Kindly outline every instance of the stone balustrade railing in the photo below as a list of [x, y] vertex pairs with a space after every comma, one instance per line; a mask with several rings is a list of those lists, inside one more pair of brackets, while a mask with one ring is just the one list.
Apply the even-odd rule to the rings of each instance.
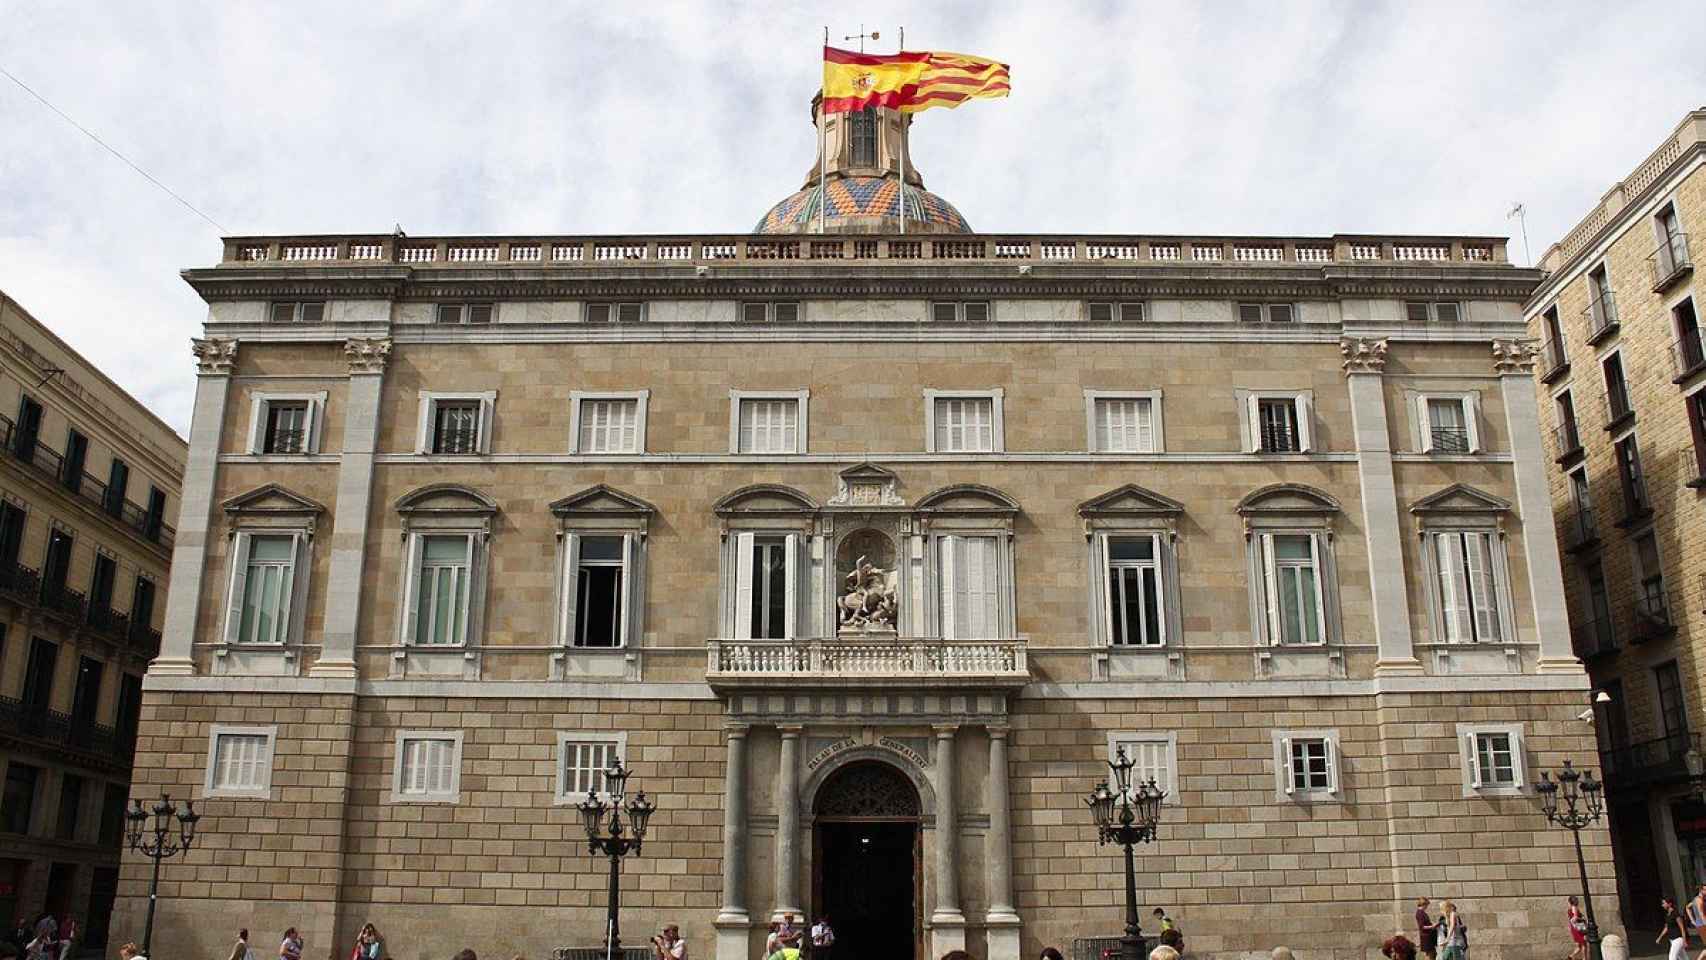
[[1021, 684], [1029, 680], [1025, 640], [970, 640], [849, 638], [841, 639], [757, 640], [716, 639], [708, 643], [707, 681], [716, 684], [764, 685], [845, 681], [896, 681], [960, 683], [992, 682]]
[[747, 234], [691, 237], [540, 237], [420, 238], [384, 235], [226, 238], [222, 265], [238, 267], [401, 264], [435, 268], [478, 268], [504, 264], [607, 268], [623, 265], [712, 266], [755, 261], [931, 261], [1015, 263], [1159, 262], [1208, 266], [1227, 264], [1243, 268], [1305, 264], [1429, 263], [1508, 264], [1504, 238], [1456, 237], [1195, 238], [1104, 236], [968, 236], [923, 239], [861, 235], [780, 237]]

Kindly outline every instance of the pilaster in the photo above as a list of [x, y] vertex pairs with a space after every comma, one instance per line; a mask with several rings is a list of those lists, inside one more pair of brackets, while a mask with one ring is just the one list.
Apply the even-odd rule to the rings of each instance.
[[1369, 571], [1372, 610], [1378, 647], [1376, 676], [1421, 674], [1424, 670], [1414, 651], [1403, 557], [1402, 531], [1396, 494], [1390, 428], [1386, 413], [1383, 378], [1389, 341], [1346, 338], [1339, 341], [1350, 399]]
[[1584, 669], [1573, 652], [1546, 466], [1548, 459], [1544, 450], [1533, 373], [1538, 351], [1532, 341], [1524, 340], [1494, 340], [1492, 346], [1494, 372], [1499, 376], [1513, 459], [1514, 483], [1535, 624], [1540, 647], [1537, 668], [1538, 672], [1579, 673]]
[[189, 676], [195, 673], [193, 650], [205, 570], [220, 447], [231, 378], [239, 343], [231, 338], [192, 339], [198, 375], [180, 503], [159, 654], [148, 669], [155, 676]]
[[350, 379], [331, 540], [331, 554], [321, 655], [308, 671], [310, 676], [352, 678], [357, 676], [354, 653], [362, 594], [362, 583], [383, 378], [391, 347], [390, 338], [346, 339], [345, 350]]

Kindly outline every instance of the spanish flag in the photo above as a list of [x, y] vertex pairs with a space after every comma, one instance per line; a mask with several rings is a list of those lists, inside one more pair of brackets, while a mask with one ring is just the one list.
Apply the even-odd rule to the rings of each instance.
[[952, 53], [903, 51], [892, 55], [863, 54], [825, 46], [824, 50], [823, 113], [850, 112], [873, 106], [886, 107], [910, 114], [934, 107], [957, 107], [968, 99], [1006, 97], [1010, 91], [1008, 66], [988, 59]]

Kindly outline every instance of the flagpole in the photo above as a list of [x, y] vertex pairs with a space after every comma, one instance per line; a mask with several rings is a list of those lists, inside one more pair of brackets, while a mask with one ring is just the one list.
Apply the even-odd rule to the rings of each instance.
[[[903, 236], [906, 232], [906, 210], [905, 206], [906, 194], [906, 156], [908, 148], [909, 136], [907, 114], [899, 111], [900, 123], [899, 166], [900, 232]], [[900, 52], [904, 52], [904, 26], [899, 29]]]
[[[817, 231], [823, 235], [826, 226], [825, 213], [827, 202], [827, 140], [826, 136], [827, 118], [827, 107], [826, 91], [820, 83], [820, 93], [818, 113], [818, 124], [820, 132], [819, 226]], [[829, 28], [824, 26], [824, 47], [827, 48], [829, 43]]]

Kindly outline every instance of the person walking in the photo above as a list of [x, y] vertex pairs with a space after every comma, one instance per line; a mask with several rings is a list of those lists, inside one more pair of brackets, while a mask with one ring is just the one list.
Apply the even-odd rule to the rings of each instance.
[[1572, 895], [1567, 898], [1566, 922], [1574, 944], [1569, 960], [1587, 960], [1586, 919], [1579, 906], [1578, 898]]
[[1439, 926], [1430, 916], [1429, 911], [1430, 899], [1424, 896], [1417, 898], [1415, 916], [1418, 933], [1417, 943], [1420, 954], [1427, 960], [1435, 960], [1437, 952]]
[[660, 935], [654, 936], [651, 940], [654, 950], [655, 960], [688, 960], [687, 943], [681, 938], [678, 925], [670, 924], [664, 927]]
[[303, 942], [296, 928], [290, 927], [285, 932], [281, 940], [278, 952], [279, 960], [302, 960]]
[[811, 951], [816, 960], [828, 960], [835, 940], [835, 935], [827, 915], [821, 915], [811, 928], [810, 933]]
[[239, 930], [237, 939], [227, 960], [257, 960], [249, 944], [249, 931], [245, 928]]
[[359, 933], [350, 960], [379, 960], [382, 956], [382, 946], [383, 940], [373, 923], [369, 922], [364, 924]]
[[1663, 896], [1661, 900], [1661, 907], [1664, 912], [1664, 926], [1659, 935], [1655, 940], [1655, 944], [1664, 943], [1668, 938], [1668, 960], [1686, 960], [1688, 937], [1687, 929], [1683, 915], [1678, 911], [1676, 903], [1670, 896]]
[[1452, 901], [1448, 900], [1442, 903], [1442, 916], [1438, 922], [1439, 928], [1437, 932], [1440, 960], [1467, 960], [1468, 939], [1466, 923]]
[[1706, 960], [1706, 884], [1701, 884], [1694, 898], [1690, 900], [1685, 910], [1688, 923], [1702, 943], [1702, 950], [1696, 960]]

